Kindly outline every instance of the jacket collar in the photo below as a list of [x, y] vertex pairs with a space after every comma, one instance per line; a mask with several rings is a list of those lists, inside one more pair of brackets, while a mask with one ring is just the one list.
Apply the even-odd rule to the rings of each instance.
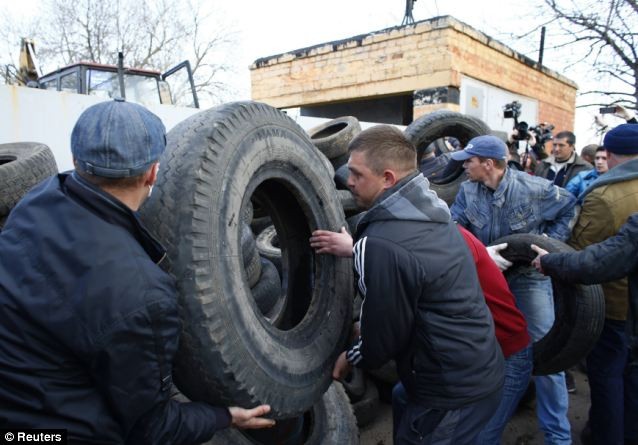
[[638, 158], [635, 158], [610, 169], [593, 182], [580, 196], [583, 197], [594, 189], [605, 185], [627, 181], [638, 178]]
[[395, 186], [383, 193], [371, 208], [365, 213], [357, 227], [357, 233], [366, 225], [374, 221], [393, 220], [428, 221], [433, 222], [446, 223], [450, 221], [450, 213], [446, 204], [430, 189], [428, 180], [419, 172], [415, 172], [398, 182]]
[[85, 180], [74, 171], [70, 173], [63, 173], [58, 175], [63, 188], [69, 196], [77, 201], [84, 207], [90, 210], [105, 222], [122, 227], [130, 233], [139, 243], [153, 261], [158, 264], [165, 256], [165, 250], [159, 242], [153, 238], [141, 222], [135, 212], [113, 196]]

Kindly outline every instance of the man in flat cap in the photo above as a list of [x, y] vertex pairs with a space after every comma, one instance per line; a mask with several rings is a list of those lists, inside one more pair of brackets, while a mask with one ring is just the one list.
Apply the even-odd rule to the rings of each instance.
[[68, 444], [190, 444], [208, 441], [216, 430], [230, 426], [256, 428], [273, 425], [273, 421], [259, 417], [270, 410], [264, 405], [251, 409], [215, 407], [202, 402], [180, 403], [171, 399], [172, 363], [177, 350], [180, 327], [175, 287], [172, 278], [158, 266], [166, 252], [143, 226], [135, 213], [151, 192], [156, 180], [160, 157], [166, 146], [165, 129], [159, 118], [139, 105], [118, 100], [103, 102], [88, 108], [79, 118], [72, 132], [71, 143], [76, 170], [51, 177], [32, 189], [12, 211], [0, 236], [0, 428], [50, 428], [66, 430]]
[[[626, 278], [602, 284], [605, 297], [605, 323], [600, 338], [587, 358], [587, 371], [590, 388], [591, 405], [589, 421], [593, 443], [609, 444], [616, 443], [638, 443], [638, 367], [629, 365], [630, 338], [626, 331], [628, 308], [628, 287]], [[607, 152], [609, 171], [592, 183], [583, 193], [583, 206], [569, 243], [578, 250], [603, 241], [617, 234], [630, 215], [638, 211], [638, 124], [627, 123], [618, 126], [606, 133], [603, 145]]]

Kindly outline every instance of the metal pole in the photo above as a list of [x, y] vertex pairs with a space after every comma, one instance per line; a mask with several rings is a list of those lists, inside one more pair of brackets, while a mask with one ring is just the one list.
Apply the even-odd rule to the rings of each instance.
[[539, 70], [542, 66], [543, 62], [544, 51], [545, 41], [546, 28], [544, 25], [541, 29], [541, 36], [539, 54], [538, 62]]
[[120, 94], [122, 99], [126, 99], [124, 80], [123, 54], [123, 52], [118, 52], [118, 71], [117, 69], [120, 90]]

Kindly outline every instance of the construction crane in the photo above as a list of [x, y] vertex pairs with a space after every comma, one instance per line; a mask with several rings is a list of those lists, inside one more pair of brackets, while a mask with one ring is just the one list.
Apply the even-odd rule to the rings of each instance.
[[37, 61], [33, 39], [23, 38], [21, 40], [21, 46], [19, 58], [19, 66], [18, 75], [16, 78], [18, 85], [32, 86], [37, 87], [38, 85], [38, 80], [42, 73], [37, 71], [40, 71]]

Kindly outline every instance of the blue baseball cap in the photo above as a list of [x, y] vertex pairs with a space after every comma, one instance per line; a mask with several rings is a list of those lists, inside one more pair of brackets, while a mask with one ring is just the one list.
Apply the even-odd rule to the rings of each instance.
[[453, 152], [451, 155], [452, 159], [459, 161], [464, 161], [475, 156], [500, 160], [507, 160], [507, 147], [503, 141], [496, 136], [488, 135], [483, 135], [471, 139], [464, 149], [465, 150]]
[[79, 117], [73, 129], [71, 137], [71, 149], [77, 168], [89, 174], [101, 177], [118, 178], [137, 176], [147, 171], [150, 166], [159, 159], [166, 146], [165, 127], [157, 116], [142, 106], [119, 99], [99, 103], [88, 108]]

